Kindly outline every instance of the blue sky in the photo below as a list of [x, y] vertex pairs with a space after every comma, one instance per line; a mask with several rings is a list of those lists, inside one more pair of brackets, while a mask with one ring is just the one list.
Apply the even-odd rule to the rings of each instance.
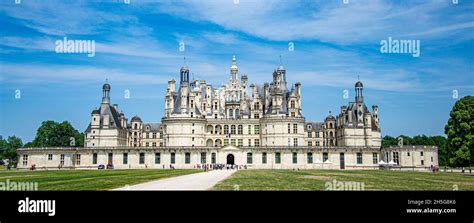
[[[457, 90], [460, 97], [474, 94], [473, 44], [474, 30], [474, 1], [461, 0], [453, 5], [452, 0], [400, 1], [374, 1], [350, 0], [348, 5], [341, 0], [325, 1], [270, 0], [266, 1], [240, 0], [235, 4], [234, 0], [144, 1], [132, 0], [126, 5], [122, 0], [100, 1], [71, 1], [23, 0], [17, 5], [14, 0], [6, 0], [0, 2], [0, 136], [18, 135], [25, 142], [32, 140], [41, 122], [45, 120], [70, 121], [76, 129], [84, 131], [89, 123], [90, 113], [101, 102], [101, 87], [107, 77], [112, 87], [111, 99], [128, 118], [138, 114], [145, 122], [159, 122], [163, 114], [165, 86], [169, 79], [178, 79], [184, 56], [195, 78], [207, 80], [217, 87], [228, 80], [232, 54], [236, 55], [240, 74], [247, 74], [251, 83], [271, 82], [273, 70], [278, 66], [280, 54], [286, 68], [289, 84], [300, 81], [302, 85], [303, 114], [308, 121], [322, 121], [329, 111], [337, 114], [341, 106], [353, 100], [355, 83], [359, 74], [364, 86], [364, 95], [367, 106], [378, 105], [382, 135], [416, 134], [441, 135], [454, 102], [452, 90]], [[402, 40], [420, 40], [422, 54], [416, 58], [409, 54], [380, 54], [380, 41], [390, 38]], [[92, 40], [96, 41], [96, 55], [88, 58], [85, 54], [59, 54], [55, 52], [55, 40], [67, 39]], [[185, 42], [185, 52], [179, 51], [179, 42]], [[343, 99], [343, 90], [349, 90], [349, 99]], [[130, 90], [130, 99], [124, 98], [124, 90]], [[294, 44], [294, 51], [288, 51], [289, 42]], [[16, 90], [20, 90], [21, 98], [15, 99]]]

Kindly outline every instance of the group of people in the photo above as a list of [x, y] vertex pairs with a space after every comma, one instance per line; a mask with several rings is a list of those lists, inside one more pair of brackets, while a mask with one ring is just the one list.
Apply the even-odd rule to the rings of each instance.
[[194, 167], [198, 169], [203, 169], [204, 171], [213, 170], [232, 170], [247, 169], [247, 165], [243, 165], [227, 164], [198, 164]]

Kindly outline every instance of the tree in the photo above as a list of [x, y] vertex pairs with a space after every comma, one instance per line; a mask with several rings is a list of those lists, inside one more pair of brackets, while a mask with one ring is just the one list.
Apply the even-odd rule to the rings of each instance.
[[450, 113], [450, 117], [445, 127], [445, 132], [448, 137], [447, 145], [448, 164], [455, 166], [466, 166], [473, 162], [474, 148], [474, 96], [465, 96], [456, 102]]
[[69, 122], [65, 121], [61, 123], [49, 120], [50, 121], [44, 121], [38, 129], [35, 139], [30, 143], [26, 144], [30, 147], [58, 147], [62, 146], [67, 147], [71, 146], [74, 147], [83, 147], [84, 143], [84, 139], [83, 134], [74, 128]]
[[10, 166], [17, 162], [17, 155], [16, 151], [17, 149], [22, 147], [23, 145], [22, 140], [19, 138], [15, 136], [9, 136], [7, 140], [4, 140], [0, 135], [0, 144], [1, 152], [0, 150], [1, 155], [1, 159], [7, 159]]

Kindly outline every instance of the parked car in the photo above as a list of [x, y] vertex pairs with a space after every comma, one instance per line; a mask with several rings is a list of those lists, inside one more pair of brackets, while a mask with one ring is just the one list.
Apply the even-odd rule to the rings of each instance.
[[102, 164], [101, 163], [98, 167], [99, 170], [105, 169], [105, 166]]
[[107, 169], [114, 169], [114, 168], [113, 164], [108, 164], [107, 167]]

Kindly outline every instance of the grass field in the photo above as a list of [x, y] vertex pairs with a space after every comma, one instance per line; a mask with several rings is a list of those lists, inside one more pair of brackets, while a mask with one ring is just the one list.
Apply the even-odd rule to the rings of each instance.
[[190, 169], [186, 170], [167, 170], [148, 169], [144, 170], [68, 170], [14, 171], [0, 171], [0, 182], [6, 182], [7, 178], [11, 182], [38, 182], [38, 190], [106, 190], [121, 187], [127, 185], [131, 185], [158, 179], [200, 172], [199, 170]]
[[216, 190], [233, 190], [237, 188], [240, 190], [326, 190], [326, 182], [334, 182], [334, 180], [341, 182], [355, 182], [364, 183], [364, 190], [452, 190], [456, 188], [459, 190], [474, 190], [474, 175], [455, 173], [450, 173], [412, 172], [369, 170], [347, 170], [343, 171], [337, 170], [302, 170], [298, 171], [290, 170], [245, 170], [237, 172], [225, 180], [218, 183], [213, 189]]

